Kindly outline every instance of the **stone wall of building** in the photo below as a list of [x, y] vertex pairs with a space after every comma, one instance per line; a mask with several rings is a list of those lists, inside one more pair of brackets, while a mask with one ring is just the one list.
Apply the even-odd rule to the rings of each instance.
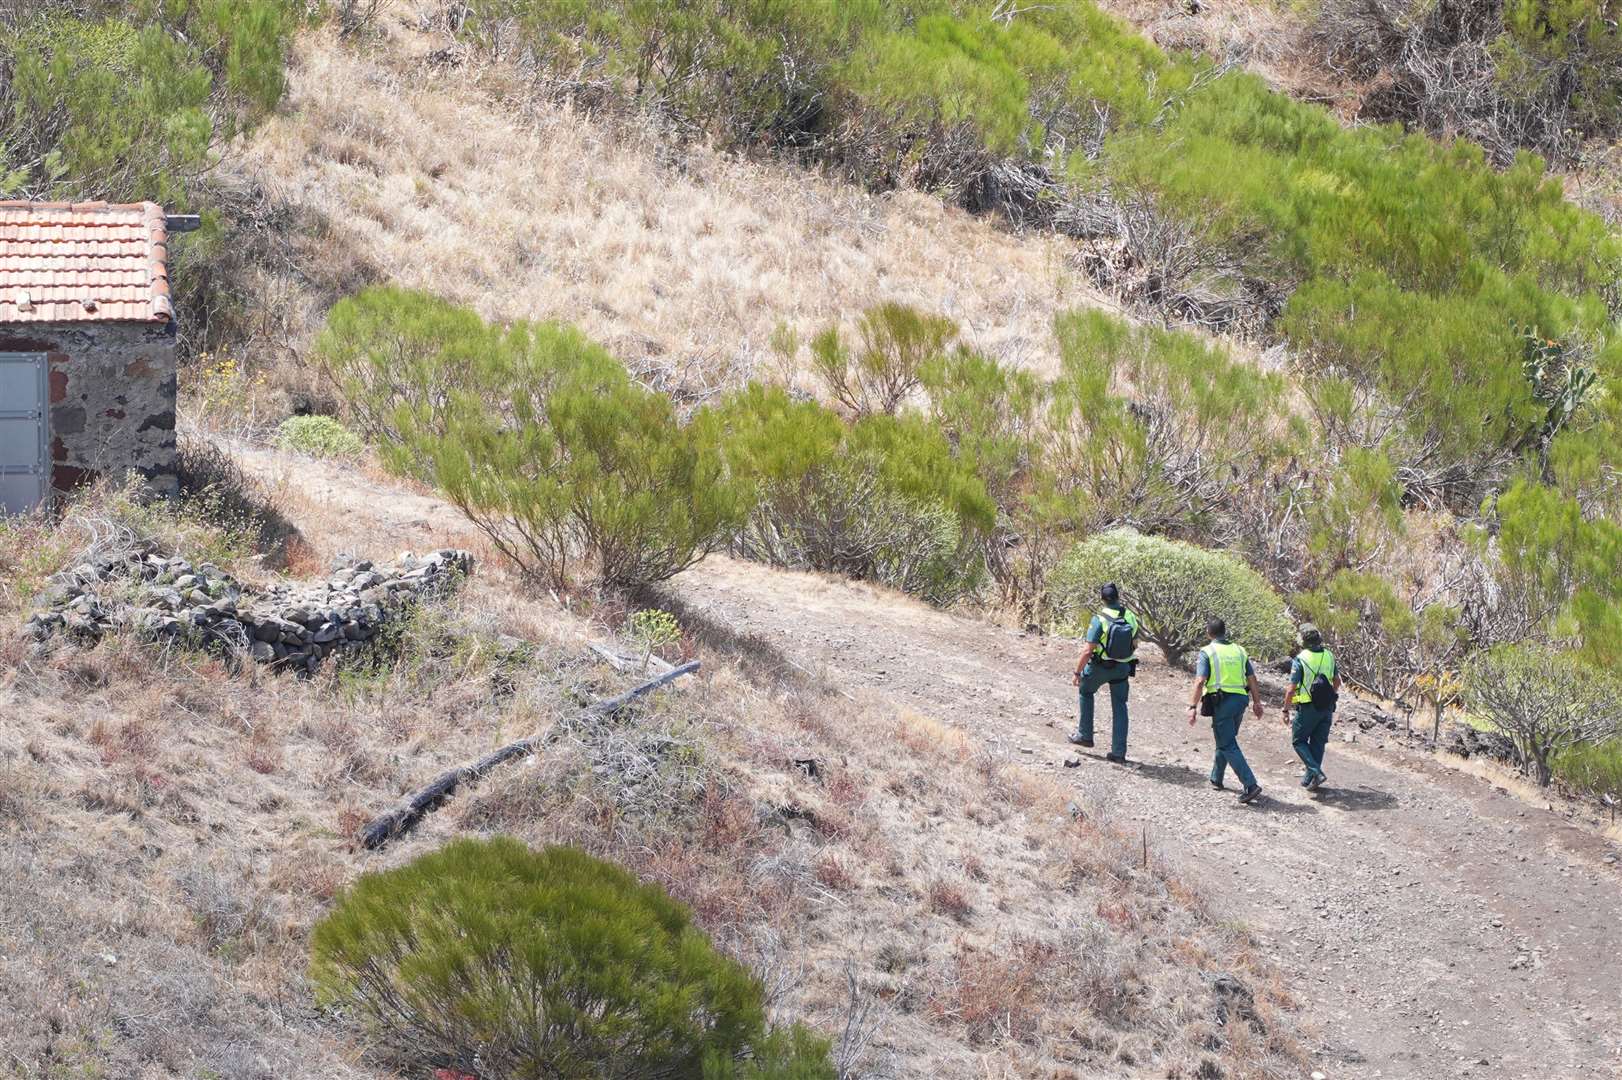
[[52, 489], [61, 493], [101, 476], [120, 478], [131, 471], [141, 476], [156, 494], [171, 495], [178, 491], [176, 439], [176, 358], [173, 322], [85, 322], [0, 325], [0, 352], [44, 352], [49, 358], [48, 436]]

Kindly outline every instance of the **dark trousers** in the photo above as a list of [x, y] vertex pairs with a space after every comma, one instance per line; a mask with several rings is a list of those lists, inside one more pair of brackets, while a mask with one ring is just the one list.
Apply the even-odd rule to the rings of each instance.
[[1232, 767], [1238, 780], [1245, 789], [1255, 786], [1256, 780], [1238, 744], [1238, 733], [1250, 701], [1249, 694], [1223, 694], [1218, 701], [1212, 723], [1215, 746], [1215, 756], [1210, 778], [1214, 783], [1221, 784], [1228, 767]]
[[1095, 660], [1089, 660], [1082, 673], [1079, 695], [1080, 711], [1078, 733], [1083, 740], [1092, 741], [1094, 733], [1095, 696], [1102, 685], [1109, 685], [1112, 717], [1111, 755], [1125, 757], [1129, 724], [1128, 708], [1130, 664], [1120, 662], [1106, 667]]
[[1307, 769], [1302, 783], [1310, 781], [1315, 775], [1321, 772], [1335, 709], [1320, 709], [1308, 702], [1296, 704], [1291, 727], [1293, 748]]

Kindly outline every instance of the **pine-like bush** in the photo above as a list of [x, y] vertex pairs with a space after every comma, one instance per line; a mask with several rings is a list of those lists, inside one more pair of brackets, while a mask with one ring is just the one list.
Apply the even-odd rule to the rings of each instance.
[[265, 115], [280, 100], [285, 86], [284, 57], [306, 6], [295, 0], [149, 0], [137, 3], [43, 1], [0, 8], [0, 195], [149, 199], [184, 205], [189, 185], [212, 165], [211, 151]]
[[510, 838], [458, 840], [396, 869], [366, 875], [344, 893], [312, 933], [312, 978], [326, 1001], [358, 1009], [389, 1045], [414, 1062], [434, 1062], [492, 1078], [587, 1077], [615, 1080], [661, 1076], [794, 1080], [833, 1080], [826, 1044], [800, 1028], [776, 1033], [768, 1028], [762, 987], [742, 966], [717, 952], [684, 907], [626, 871], [574, 849], [553, 846], [537, 852]]
[[1157, 645], [1170, 663], [1183, 664], [1190, 653], [1206, 643], [1205, 623], [1211, 616], [1225, 619], [1231, 640], [1246, 647], [1257, 662], [1287, 656], [1293, 641], [1293, 633], [1283, 601], [1259, 574], [1231, 556], [1178, 541], [1118, 529], [1092, 536], [1073, 547], [1050, 577], [1049, 594], [1052, 622], [1060, 632], [1080, 634], [1098, 608], [1098, 588], [1107, 581], [1119, 584], [1123, 599], [1143, 620], [1143, 638]]
[[726, 540], [746, 510], [742, 491], [726, 477], [714, 422], [702, 411], [683, 426], [669, 398], [633, 384], [622, 366], [573, 327], [550, 323], [491, 327], [470, 311], [419, 291], [372, 288], [333, 307], [317, 351], [343, 390], [357, 419], [393, 470], [435, 485], [516, 564], [557, 588], [566, 584], [576, 562], [586, 562], [604, 584], [631, 588], [670, 577]]
[[720, 412], [731, 477], [751, 487], [754, 508], [734, 540], [734, 549], [748, 557], [789, 567], [822, 570], [881, 582], [940, 603], [949, 603], [975, 588], [984, 566], [977, 540], [993, 527], [995, 510], [980, 479], [954, 454], [938, 430], [922, 416], [870, 415], [849, 425], [818, 403], [793, 401], [781, 390], [752, 386], [732, 398]]

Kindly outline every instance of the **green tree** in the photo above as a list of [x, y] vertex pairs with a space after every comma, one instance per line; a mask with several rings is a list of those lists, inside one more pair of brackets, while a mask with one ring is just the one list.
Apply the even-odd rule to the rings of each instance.
[[403, 1055], [494, 1076], [692, 1077], [833, 1080], [826, 1042], [799, 1028], [775, 1032], [768, 1028], [763, 988], [742, 966], [718, 953], [684, 909], [655, 885], [642, 884], [626, 871], [572, 848], [550, 847], [537, 852], [510, 838], [456, 840], [399, 868], [365, 875], [341, 895], [311, 934], [312, 978], [326, 1001], [354, 1006]]
[[1246, 647], [1258, 662], [1287, 656], [1294, 637], [1284, 602], [1262, 577], [1244, 563], [1228, 555], [1170, 539], [1144, 535], [1129, 529], [1116, 529], [1084, 539], [1069, 552], [1054, 571], [1049, 588], [1052, 622], [1060, 632], [1079, 634], [1096, 611], [1098, 588], [1106, 582], [1117, 582], [1124, 602], [1141, 617], [1143, 638], [1159, 647], [1170, 664], [1186, 664], [1189, 654], [1206, 643], [1205, 624], [1212, 617], [1224, 618], [1232, 640]]
[[193, 183], [213, 165], [213, 150], [262, 119], [283, 97], [285, 56], [305, 6], [294, 0], [145, 0], [75, 4], [47, 0], [9, 17], [0, 10], [0, 194], [58, 198], [152, 199], [170, 205], [188, 204]]
[[1134, 326], [1106, 312], [1089, 310], [1066, 313], [1055, 320], [1063, 366], [1052, 389], [1045, 436], [1045, 455], [1063, 491], [1067, 492], [1094, 526], [1121, 524], [1144, 530], [1200, 535], [1214, 525], [1213, 517], [1262, 474], [1262, 467], [1275, 456], [1283, 380], [1233, 359], [1225, 350], [1190, 334]]
[[828, 394], [858, 418], [879, 414], [894, 415], [918, 387], [925, 369], [941, 362], [946, 349], [958, 331], [956, 324], [946, 318], [927, 314], [899, 303], [886, 303], [867, 309], [859, 319], [859, 344], [853, 351], [835, 326], [814, 337], [810, 346], [813, 371], [820, 377]]
[[1465, 704], [1472, 712], [1512, 740], [1523, 765], [1540, 786], [1550, 783], [1553, 763], [1569, 750], [1616, 737], [1622, 730], [1622, 683], [1614, 676], [1588, 666], [1572, 653], [1539, 645], [1500, 645], [1474, 656], [1465, 671]]
[[1343, 674], [1352, 682], [1392, 700], [1418, 699], [1431, 710], [1433, 736], [1439, 727], [1440, 711], [1452, 699], [1453, 674], [1466, 655], [1468, 644], [1463, 616], [1456, 605], [1417, 595], [1405, 596], [1391, 579], [1377, 572], [1340, 569], [1315, 590], [1293, 596], [1291, 604], [1298, 613], [1318, 625], [1335, 651]]
[[358, 423], [392, 470], [435, 485], [517, 565], [558, 589], [567, 584], [573, 564], [584, 557], [602, 584], [629, 588], [668, 578], [726, 541], [748, 510], [743, 489], [727, 481], [714, 418], [702, 410], [686, 425], [678, 424], [670, 398], [634, 386], [620, 364], [572, 327], [551, 323], [491, 327], [470, 311], [424, 293], [388, 287], [370, 289], [333, 307], [316, 350], [350, 403]]

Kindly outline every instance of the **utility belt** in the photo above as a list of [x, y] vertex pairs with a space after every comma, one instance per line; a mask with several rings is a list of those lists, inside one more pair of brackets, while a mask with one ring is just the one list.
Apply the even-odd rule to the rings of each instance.
[[1248, 693], [1242, 693], [1219, 690], [1204, 694], [1201, 699], [1200, 715], [1208, 717], [1214, 717], [1218, 706], [1224, 697], [1249, 697]]
[[1101, 669], [1110, 670], [1124, 666], [1129, 667], [1129, 677], [1136, 675], [1138, 664], [1137, 658], [1127, 661], [1116, 660], [1103, 657], [1094, 657], [1093, 662], [1097, 663]]

